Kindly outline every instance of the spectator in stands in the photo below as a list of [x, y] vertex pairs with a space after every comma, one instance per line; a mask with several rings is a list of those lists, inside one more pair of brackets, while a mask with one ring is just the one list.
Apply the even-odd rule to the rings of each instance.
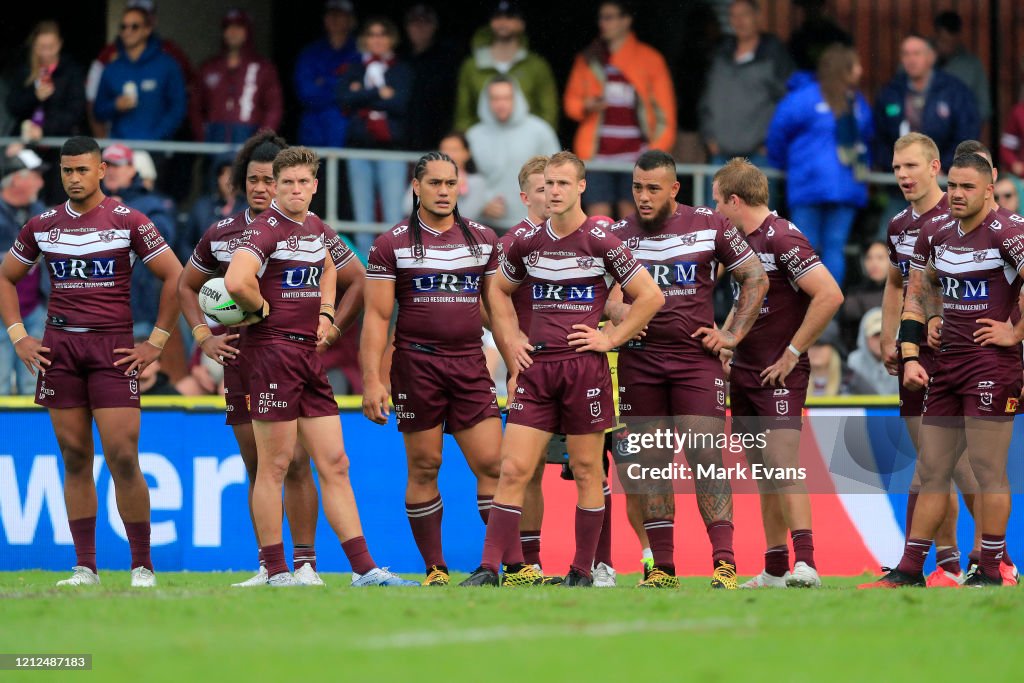
[[530, 112], [544, 120], [554, 129], [558, 124], [558, 94], [554, 76], [546, 60], [530, 50], [525, 34], [526, 22], [521, 8], [516, 0], [501, 0], [495, 7], [488, 26], [478, 29], [471, 40], [472, 55], [465, 59], [459, 71], [456, 98], [454, 128], [464, 132], [480, 120], [478, 102], [488, 82], [496, 75], [504, 75], [515, 80], [526, 99]]
[[787, 199], [790, 219], [808, 238], [837, 282], [843, 285], [845, 270], [845, 247], [857, 212], [867, 201], [868, 150], [873, 133], [870, 107], [857, 89], [862, 71], [856, 51], [838, 43], [829, 48], [820, 57], [816, 79], [803, 72], [797, 72], [790, 81], [791, 92], [777, 107], [768, 132], [767, 145], [770, 164], [787, 172]]
[[954, 11], [946, 11], [937, 15], [934, 20], [935, 35], [934, 42], [939, 68], [958, 79], [968, 87], [974, 96], [978, 113], [983, 123], [989, 121], [992, 114], [991, 97], [989, 83], [984, 66], [978, 57], [970, 53], [964, 45], [961, 37], [963, 25], [960, 15]]
[[[455, 162], [458, 171], [459, 181], [458, 205], [461, 215], [473, 220], [484, 221], [483, 210], [489, 200], [486, 181], [477, 171], [465, 134], [457, 131], [453, 131], [444, 136], [437, 149], [447, 155]], [[413, 203], [411, 190], [407, 185], [403, 202], [403, 215], [411, 214]]]
[[861, 262], [862, 279], [844, 291], [844, 303], [838, 315], [842, 340], [847, 349], [856, 345], [861, 320], [867, 311], [882, 305], [882, 299], [889, 266], [887, 250], [884, 242], [876, 241], [870, 244], [864, 252]]
[[[119, 36], [114, 42], [108, 43], [90, 65], [85, 83], [86, 99], [86, 110], [93, 137], [107, 137], [109, 133], [109, 124], [97, 121], [93, 113], [94, 105], [103, 71], [108, 64], [118, 57], [121, 40]], [[160, 47], [162, 51], [173, 58], [180, 68], [184, 77], [186, 92], [192, 92], [195, 79], [195, 73], [190, 61], [183, 49], [170, 39], [160, 36]], [[157, 36], [157, 24], [158, 18], [155, 0], [129, 0], [125, 4], [125, 11], [137, 10], [148, 16], [153, 33]]]
[[531, 114], [526, 99], [515, 81], [506, 76], [498, 75], [493, 78], [480, 95], [478, 106], [480, 122], [471, 127], [466, 135], [478, 168], [486, 183], [488, 200], [478, 218], [483, 222], [502, 231], [512, 227], [525, 217], [525, 210], [519, 198], [518, 171], [531, 156], [555, 154], [561, 148], [553, 128], [540, 118]]
[[348, 120], [337, 100], [336, 92], [341, 76], [360, 62], [360, 57], [353, 34], [356, 20], [352, 3], [348, 0], [326, 0], [324, 7], [323, 23], [326, 36], [303, 49], [296, 62], [294, 77], [295, 90], [302, 108], [299, 124], [298, 141], [303, 145], [341, 147], [345, 144]]
[[[0, 252], [5, 253], [11, 249], [23, 225], [31, 218], [43, 212], [46, 207], [38, 198], [44, 184], [43, 174], [45, 170], [42, 159], [33, 150], [16, 145], [8, 149], [0, 164]], [[44, 265], [37, 264], [16, 284], [21, 316], [29, 335], [41, 340], [44, 331], [49, 280]], [[17, 356], [11, 343], [5, 340], [0, 346], [0, 395], [34, 393], [35, 378]]]
[[459, 65], [454, 47], [439, 34], [439, 20], [435, 9], [429, 5], [419, 4], [413, 6], [405, 15], [404, 27], [407, 38], [403, 59], [409, 64], [413, 74], [411, 102], [420, 103], [430, 102], [430, 106], [411, 106], [408, 115], [408, 148], [417, 151], [433, 150], [440, 140], [451, 127], [454, 109], [456, 76]]
[[[176, 244], [176, 216], [174, 204], [169, 198], [145, 188], [134, 164], [132, 150], [124, 144], [116, 143], [107, 147], [102, 154], [102, 160], [108, 165], [103, 182], [103, 189], [105, 194], [126, 205], [141, 212], [150, 218], [168, 244]], [[132, 312], [135, 323], [135, 336], [146, 337], [154, 324], [160, 296], [160, 282], [145, 268], [134, 268], [132, 276]]]
[[84, 122], [85, 110], [85, 95], [81, 68], [61, 52], [63, 44], [58, 24], [53, 21], [42, 21], [35, 26], [27, 41], [28, 55], [26, 63], [18, 69], [6, 101], [10, 113], [19, 122], [21, 135], [25, 142], [38, 140], [43, 136], [69, 136], [78, 134]]
[[810, 365], [810, 376], [808, 386], [808, 396], [820, 397], [825, 396], [836, 396], [848, 392], [845, 380], [846, 374], [842, 357], [842, 347], [839, 338], [838, 327], [833, 319], [818, 339], [807, 349], [807, 354]]
[[[347, 147], [379, 149], [403, 149], [407, 147], [408, 114], [412, 91], [412, 72], [408, 65], [396, 58], [394, 49], [399, 37], [397, 27], [387, 17], [370, 18], [363, 26], [359, 39], [362, 61], [344, 74], [338, 84], [338, 99], [349, 119], [346, 143]], [[390, 225], [398, 223], [403, 218], [402, 201], [408, 179], [408, 165], [405, 161], [387, 160], [349, 159], [347, 163], [349, 187], [353, 205], [355, 221], [364, 224], [376, 222], [378, 202], [381, 220]], [[356, 232], [354, 241], [362, 254], [368, 254], [375, 234], [366, 232]], [[427, 101], [418, 106], [430, 106]]]
[[[676, 137], [676, 103], [672, 79], [663, 57], [657, 50], [638, 40], [632, 30], [633, 13], [623, 1], [610, 0], [600, 3], [598, 10], [599, 36], [583, 51], [576, 56], [564, 96], [564, 105], [567, 116], [579, 122], [573, 149], [582, 160], [634, 162], [645, 149], [656, 149], [672, 153]], [[632, 192], [632, 171], [623, 173], [592, 171], [587, 174], [587, 190], [584, 197], [587, 213], [600, 215], [624, 217], [635, 211]]]
[[893, 395], [899, 392], [899, 378], [889, 374], [882, 360], [880, 337], [882, 326], [882, 308], [872, 308], [864, 315], [860, 323], [857, 345], [847, 361], [850, 372], [848, 393], [872, 395]]
[[172, 138], [185, 117], [187, 102], [184, 77], [180, 68], [173, 58], [162, 51], [160, 38], [153, 33], [149, 14], [139, 9], [127, 9], [122, 16], [118, 46], [118, 56], [103, 69], [94, 106], [94, 115], [98, 121], [110, 123], [110, 135], [115, 138], [149, 140], [166, 140]]
[[790, 36], [788, 48], [797, 70], [816, 72], [821, 55], [830, 46], [837, 43], [852, 47], [853, 43], [850, 35], [826, 14], [825, 0], [794, 0], [793, 5], [797, 9], [798, 27]]
[[1004, 176], [997, 181], [994, 189], [996, 201], [1001, 208], [1016, 213], [1020, 214], [1020, 181], [1012, 176]]
[[1018, 177], [1024, 177], [1024, 98], [1010, 110], [1003, 134], [1000, 139], [999, 159], [1001, 167]]
[[235, 153], [229, 152], [215, 156], [210, 164], [208, 181], [205, 188], [207, 191], [195, 201], [191, 208], [187, 222], [180, 234], [175, 249], [183, 264], [189, 257], [202, 236], [211, 225], [235, 214], [244, 208], [244, 197], [232, 184], [232, 170]]
[[936, 54], [929, 42], [921, 36], [911, 35], [902, 41], [900, 55], [902, 70], [879, 93], [875, 103], [876, 146], [875, 163], [879, 169], [890, 170], [893, 144], [898, 137], [910, 132], [920, 132], [932, 138], [939, 147], [942, 167], [947, 170], [952, 163], [955, 147], [961, 140], [979, 138], [980, 121], [973, 93], [955, 77], [935, 68]]
[[700, 130], [712, 164], [719, 165], [736, 156], [746, 157], [755, 165], [766, 166], [765, 138], [776, 106], [786, 93], [786, 82], [793, 69], [792, 62], [782, 43], [772, 34], [760, 32], [758, 26], [758, 4], [752, 0], [736, 0], [729, 6], [729, 22], [734, 34], [726, 39], [715, 54], [706, 87], [699, 104]]
[[195, 139], [203, 141], [240, 143], [252, 136], [260, 128], [278, 129], [282, 120], [283, 106], [280, 81], [274, 64], [258, 54], [253, 43], [253, 25], [251, 16], [245, 10], [231, 9], [222, 18], [222, 51], [202, 65], [190, 105], [190, 122]]

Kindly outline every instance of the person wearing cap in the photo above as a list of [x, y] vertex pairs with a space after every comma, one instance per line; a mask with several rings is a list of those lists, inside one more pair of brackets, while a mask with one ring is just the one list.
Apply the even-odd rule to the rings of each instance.
[[[107, 65], [119, 56], [120, 35], [116, 40], [107, 44], [90, 64], [85, 83], [86, 111], [91, 132], [97, 138], [108, 137], [109, 125], [96, 119], [94, 113], [94, 104], [103, 72]], [[160, 36], [160, 49], [177, 63], [184, 77], [186, 92], [192, 92], [196, 76], [195, 71], [187, 55], [179, 45], [170, 39]], [[125, 11], [137, 10], [147, 15], [155, 35], [157, 27], [157, 8], [154, 0], [129, 0], [125, 4]]]
[[234, 186], [232, 178], [232, 169], [236, 153], [231, 151], [214, 156], [210, 165], [205, 188], [205, 193], [196, 200], [189, 211], [189, 217], [185, 228], [179, 232], [178, 239], [175, 249], [181, 261], [186, 264], [193, 250], [208, 227], [239, 212], [244, 202], [244, 197]]
[[204, 63], [200, 69], [197, 85], [190, 102], [190, 123], [196, 139], [202, 141], [240, 143], [249, 138], [260, 128], [278, 129], [283, 113], [282, 91], [277, 71], [273, 63], [258, 54], [253, 43], [253, 21], [247, 11], [231, 8], [222, 19], [222, 51]]
[[[45, 167], [41, 158], [31, 149], [13, 147], [0, 161], [0, 231], [0, 252], [6, 253], [13, 245], [21, 228], [30, 218], [43, 212], [46, 207], [38, 198], [44, 184], [43, 174]], [[41, 338], [44, 329], [49, 279], [45, 275], [45, 269], [36, 264], [16, 285], [22, 319], [30, 335]], [[35, 380], [30, 371], [18, 358], [11, 344], [4, 342], [0, 344], [0, 395], [33, 393]]]
[[324, 4], [323, 24], [326, 35], [302, 50], [297, 59], [294, 74], [295, 90], [302, 108], [297, 139], [301, 145], [343, 147], [345, 143], [349, 120], [336, 98], [337, 87], [343, 74], [361, 62], [361, 56], [356, 46], [354, 31], [356, 22], [354, 6], [347, 0], [328, 0]]
[[883, 362], [880, 339], [882, 328], [882, 312], [880, 306], [867, 311], [861, 320], [856, 348], [849, 355], [847, 364], [850, 371], [849, 386], [849, 393], [873, 395], [896, 395], [899, 389], [899, 378], [889, 374]]
[[[126, 145], [116, 142], [103, 150], [102, 159], [107, 165], [106, 174], [103, 179], [102, 188], [105, 194], [148, 216], [157, 228], [167, 244], [176, 245], [176, 209], [173, 201], [160, 193], [148, 190], [143, 183], [134, 162], [134, 151]], [[145, 268], [134, 268], [132, 276], [133, 297], [131, 306], [136, 337], [147, 337], [155, 324], [160, 292], [160, 281]]]
[[430, 106], [412, 106], [408, 113], [408, 149], [420, 151], [435, 149], [450, 129], [454, 110], [455, 88], [459, 66], [458, 51], [439, 29], [439, 18], [433, 7], [418, 3], [408, 10], [404, 19], [404, 28], [407, 39], [402, 46], [401, 54], [413, 73], [411, 101], [416, 103], [431, 102]]
[[516, 81], [528, 104], [530, 112], [544, 120], [553, 128], [557, 129], [559, 112], [558, 93], [553, 73], [547, 61], [536, 53], [529, 50], [529, 43], [525, 34], [526, 24], [522, 8], [513, 0], [501, 0], [495, 6], [488, 26], [478, 28], [471, 41], [472, 55], [464, 60], [459, 72], [456, 96], [454, 128], [464, 132], [480, 120], [478, 109], [479, 98], [488, 83], [497, 75], [504, 75]]
[[122, 16], [118, 41], [118, 55], [102, 72], [92, 112], [98, 121], [110, 123], [110, 137], [124, 139], [155, 140], [172, 139], [185, 117], [187, 97], [182, 70], [172, 57], [163, 52], [160, 39], [154, 33], [150, 14], [139, 8], [125, 9]]

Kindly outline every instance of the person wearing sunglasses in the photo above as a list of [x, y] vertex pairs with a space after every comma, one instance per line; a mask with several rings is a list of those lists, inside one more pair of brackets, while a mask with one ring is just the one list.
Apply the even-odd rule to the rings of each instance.
[[153, 23], [149, 13], [138, 7], [129, 7], [122, 15], [117, 43], [118, 56], [102, 71], [93, 111], [96, 120], [110, 123], [110, 136], [114, 138], [152, 140], [171, 139], [185, 118], [187, 97], [184, 76], [177, 62], [163, 51], [160, 38], [153, 34]]

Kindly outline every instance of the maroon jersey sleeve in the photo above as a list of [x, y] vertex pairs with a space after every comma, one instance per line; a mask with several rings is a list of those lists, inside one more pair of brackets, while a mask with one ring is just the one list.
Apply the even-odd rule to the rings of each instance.
[[590, 234], [596, 239], [604, 256], [605, 268], [615, 281], [624, 286], [636, 276], [643, 269], [643, 265], [636, 259], [630, 249], [616, 236], [598, 227], [593, 227]]
[[133, 211], [131, 215], [130, 242], [132, 251], [141, 259], [143, 263], [147, 263], [161, 253], [170, 249], [158, 229], [145, 215]]
[[494, 232], [490, 232], [487, 238], [486, 243], [490, 244], [492, 248], [487, 262], [484, 269], [484, 275], [488, 276], [496, 274], [500, 265], [502, 250]]
[[1011, 224], [1003, 229], [1003, 234], [999, 242], [999, 248], [1000, 254], [1006, 262], [1013, 266], [1019, 274], [1024, 275], [1024, 229], [1018, 224]]
[[205, 232], [196, 246], [190, 258], [190, 263], [198, 270], [207, 274], [213, 274], [218, 271], [220, 264], [213, 253], [211, 242], [211, 234], [216, 226], [213, 226]]
[[791, 284], [795, 286], [798, 280], [813, 269], [823, 265], [805, 235], [790, 222], [787, 228], [780, 231], [770, 242], [781, 271], [783, 268], [787, 278]]
[[925, 229], [921, 229], [918, 235], [910, 261], [910, 267], [915, 269], [924, 270], [931, 258], [930, 252], [931, 244], [931, 233]]
[[503, 275], [510, 281], [516, 284], [522, 283], [526, 276], [526, 264], [523, 255], [523, 249], [524, 239], [518, 239], [511, 242], [506, 248], [502, 250], [503, 254], [500, 265]]
[[254, 255], [261, 264], [266, 264], [277, 245], [277, 241], [269, 226], [257, 222], [246, 229], [243, 233], [237, 249], [246, 251]]
[[729, 272], [755, 255], [739, 229], [734, 226], [722, 217], [716, 222], [715, 251], [716, 257]]
[[374, 279], [395, 281], [397, 274], [397, 262], [393, 239], [393, 232], [385, 232], [377, 237], [369, 252], [367, 268], [367, 279]]
[[351, 262], [355, 255], [342, 238], [332, 229], [325, 226], [324, 232], [326, 249], [330, 255], [336, 270], [340, 270]]
[[35, 235], [37, 219], [33, 218], [26, 223], [21, 229], [9, 252], [18, 260], [27, 265], [32, 265], [38, 261], [42, 253], [37, 242]]
[[896, 246], [901, 230], [902, 217], [911, 209], [904, 209], [904, 210], [891, 219], [890, 219], [887, 230], [886, 247], [890, 264], [895, 267], [899, 267], [899, 254], [897, 253]]

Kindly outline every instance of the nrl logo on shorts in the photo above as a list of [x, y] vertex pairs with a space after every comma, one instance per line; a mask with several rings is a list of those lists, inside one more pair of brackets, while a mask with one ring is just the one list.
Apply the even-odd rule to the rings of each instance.
[[287, 248], [291, 251], [296, 251], [298, 248], [298, 237], [293, 235], [288, 237], [286, 242]]
[[54, 243], [58, 241], [61, 231], [59, 228], [54, 228], [49, 231], [48, 238], [48, 242]]
[[133, 394], [138, 394], [138, 381], [135, 379], [131, 379], [129, 383], [130, 392]]
[[114, 230], [107, 230], [99, 233], [99, 237], [102, 242], [106, 243], [110, 243], [115, 239], [116, 235]]
[[590, 412], [592, 416], [596, 418], [601, 416], [601, 405], [599, 401], [595, 401], [590, 404]]
[[592, 268], [594, 264], [594, 257], [577, 257], [577, 263], [578, 267], [583, 270], [588, 270]]
[[694, 246], [697, 240], [697, 235], [694, 233], [690, 233], [685, 235], [681, 235], [679, 241], [681, 245], [686, 246]]
[[776, 406], [777, 412], [781, 415], [788, 412], [789, 408], [787, 400], [780, 400], [776, 402]]
[[987, 408], [991, 407], [993, 400], [993, 394], [990, 392], [981, 392], [979, 396], [981, 406]]
[[529, 254], [527, 258], [527, 262], [529, 266], [536, 266], [539, 261], [540, 255], [539, 251], [534, 251]]
[[639, 249], [641, 241], [641, 237], [631, 237], [626, 241], [627, 247], [631, 250], [635, 250]]

